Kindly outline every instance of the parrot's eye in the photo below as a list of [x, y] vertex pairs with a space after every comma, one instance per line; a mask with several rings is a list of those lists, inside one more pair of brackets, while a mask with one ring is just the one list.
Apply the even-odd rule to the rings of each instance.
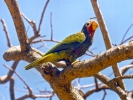
[[89, 26], [91, 24], [87, 23], [86, 22], [86, 26]]

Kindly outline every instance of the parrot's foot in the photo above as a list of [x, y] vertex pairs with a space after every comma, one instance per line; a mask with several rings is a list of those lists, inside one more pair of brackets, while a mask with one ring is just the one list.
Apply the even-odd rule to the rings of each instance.
[[80, 62], [80, 60], [76, 60], [71, 64], [73, 65], [79, 62]]
[[40, 68], [44, 70], [43, 72], [46, 74], [50, 74], [51, 72], [51, 68], [53, 67], [52, 63], [48, 63], [50, 62], [42, 64]]

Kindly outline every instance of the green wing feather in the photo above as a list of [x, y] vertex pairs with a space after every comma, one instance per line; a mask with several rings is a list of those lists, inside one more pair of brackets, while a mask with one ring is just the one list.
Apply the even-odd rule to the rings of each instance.
[[56, 45], [45, 54], [44, 56], [50, 53], [57, 52], [64, 50], [76, 48], [77, 47], [81, 44], [82, 44], [82, 41], [83, 43], [86, 38], [83, 32], [78, 32], [80, 33], [73, 34], [65, 38], [63, 41]]

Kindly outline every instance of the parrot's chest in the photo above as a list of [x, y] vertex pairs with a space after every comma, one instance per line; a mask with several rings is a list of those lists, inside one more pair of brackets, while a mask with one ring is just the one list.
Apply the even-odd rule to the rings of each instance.
[[77, 57], [77, 58], [85, 54], [91, 44], [85, 43], [87, 44], [84, 44], [78, 47], [73, 50], [74, 55], [78, 56]]

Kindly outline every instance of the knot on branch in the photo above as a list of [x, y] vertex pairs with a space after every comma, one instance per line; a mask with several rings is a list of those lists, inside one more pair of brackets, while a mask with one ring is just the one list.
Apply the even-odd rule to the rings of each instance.
[[45, 75], [49, 75], [53, 77], [54, 76], [58, 76], [60, 72], [56, 67], [56, 66], [49, 62], [48, 63], [44, 63], [41, 67], [41, 68], [43, 71]]
[[13, 46], [11, 47], [6, 51], [5, 52], [3, 55], [3, 57], [6, 61], [17, 60], [24, 60], [29, 62], [33, 62], [35, 60], [39, 58], [43, 55], [43, 53], [34, 48], [31, 48], [28, 52], [26, 51], [27, 52], [22, 52], [20, 46]]
[[[20, 46], [15, 46], [11, 47], [6, 51], [5, 52], [3, 55], [3, 57], [6, 61], [15, 60], [20, 60], [17, 58], [22, 58], [20, 57], [21, 51]], [[14, 56], [17, 55], [19, 57]]]

